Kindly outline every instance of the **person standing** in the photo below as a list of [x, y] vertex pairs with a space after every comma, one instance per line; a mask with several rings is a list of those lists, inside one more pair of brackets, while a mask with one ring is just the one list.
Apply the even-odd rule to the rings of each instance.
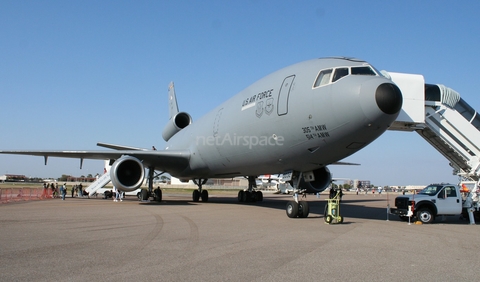
[[335, 195], [335, 188], [334, 190], [333, 185], [330, 189], [329, 194], [329, 199], [333, 199]]
[[114, 202], [115, 202], [119, 201], [117, 199], [118, 191], [116, 187], [114, 185], [113, 188], [112, 193], [113, 193], [112, 197]]
[[82, 189], [83, 187], [81, 183], [78, 185], [78, 197], [83, 197], [83, 193]]
[[67, 187], [66, 189], [66, 183], [65, 183], [61, 186], [60, 191], [62, 196], [62, 200], [65, 200], [66, 192]]
[[55, 192], [55, 186], [53, 182], [50, 184], [51, 196], [53, 198], [55, 198], [56, 197]]
[[48, 192], [48, 185], [45, 181], [43, 184], [43, 189], [42, 198], [47, 198]]

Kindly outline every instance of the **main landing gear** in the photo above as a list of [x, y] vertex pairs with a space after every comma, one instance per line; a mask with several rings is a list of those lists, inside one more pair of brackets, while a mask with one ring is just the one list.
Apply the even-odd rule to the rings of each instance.
[[162, 200], [162, 191], [159, 186], [155, 189], [153, 189], [153, 179], [163, 174], [164, 172], [158, 173], [160, 174], [155, 175], [155, 168], [153, 167], [149, 167], [148, 180], [148, 190], [146, 189], [141, 189], [138, 196], [141, 201], [148, 201], [149, 197], [153, 197], [154, 201], [159, 202], [163, 201]]
[[309, 207], [308, 202], [304, 201], [299, 201], [298, 198], [299, 192], [303, 192], [299, 190], [299, 184], [302, 176], [302, 172], [293, 172], [292, 174], [292, 178], [291, 182], [293, 187], [293, 201], [291, 201], [287, 202], [286, 209], [286, 213], [289, 218], [304, 218], [308, 217], [309, 213]]
[[194, 202], [199, 202], [200, 198], [202, 201], [203, 202], [208, 202], [209, 195], [207, 190], [203, 190], [202, 187], [207, 181], [209, 179], [193, 179], [194, 183], [198, 186], [198, 189], [193, 191], [192, 195], [193, 201]]
[[263, 194], [261, 191], [257, 191], [255, 190], [256, 186], [256, 176], [248, 176], [248, 189], [246, 190], [240, 190], [238, 193], [238, 201], [241, 202], [252, 202], [263, 201]]

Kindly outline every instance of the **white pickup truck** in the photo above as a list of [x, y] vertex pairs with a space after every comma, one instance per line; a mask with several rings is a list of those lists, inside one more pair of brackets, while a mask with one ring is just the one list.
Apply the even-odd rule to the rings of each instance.
[[[471, 201], [466, 201], [466, 195], [472, 194], [466, 191], [461, 191], [459, 185], [440, 183], [442, 184], [433, 184], [429, 185], [416, 194], [395, 197], [395, 204], [396, 208], [391, 208], [390, 213], [398, 215], [403, 221], [408, 221], [410, 215], [423, 223], [431, 223], [437, 216], [452, 215], [458, 215], [462, 214], [468, 218], [467, 211], [467, 207], [472, 207]], [[480, 214], [477, 208], [474, 212], [476, 217]], [[465, 192], [463, 198], [461, 192]]]

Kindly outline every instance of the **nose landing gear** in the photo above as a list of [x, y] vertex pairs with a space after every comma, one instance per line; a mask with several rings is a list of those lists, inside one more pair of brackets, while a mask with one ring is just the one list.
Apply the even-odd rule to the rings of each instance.
[[289, 218], [304, 218], [308, 217], [309, 213], [309, 207], [308, 202], [304, 201], [299, 201], [298, 198], [299, 193], [305, 192], [299, 188], [299, 184], [302, 176], [302, 172], [292, 172], [292, 178], [290, 181], [293, 187], [293, 201], [287, 202], [286, 209], [286, 213]]

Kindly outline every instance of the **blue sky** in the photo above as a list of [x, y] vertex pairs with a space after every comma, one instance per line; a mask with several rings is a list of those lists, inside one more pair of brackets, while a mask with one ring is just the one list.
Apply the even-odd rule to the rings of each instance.
[[[0, 1], [0, 131], [0, 150], [95, 150], [97, 141], [141, 147], [164, 147], [161, 132], [168, 119], [167, 88], [170, 81], [175, 82], [179, 106], [196, 120], [219, 104], [257, 80], [278, 69], [308, 59], [331, 56], [348, 56], [364, 59], [379, 69], [397, 72], [423, 74], [427, 83], [444, 84], [456, 90], [475, 109], [480, 109], [477, 86], [480, 43], [479, 1], [228, 1]], [[457, 182], [447, 160], [416, 133], [387, 132], [371, 145], [345, 160], [363, 164], [359, 166], [330, 166], [335, 177], [370, 180], [377, 185], [422, 185], [434, 182]], [[83, 170], [79, 170], [79, 160], [51, 158], [45, 167], [42, 157], [0, 155], [0, 174], [7, 173], [56, 178], [64, 174], [79, 175], [102, 173], [103, 162], [85, 160]]]

